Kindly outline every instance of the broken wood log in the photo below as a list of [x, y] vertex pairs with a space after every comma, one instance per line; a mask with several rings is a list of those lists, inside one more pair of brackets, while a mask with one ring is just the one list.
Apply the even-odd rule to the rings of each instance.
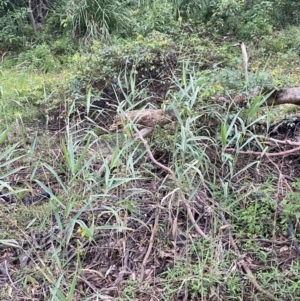
[[[271, 93], [267, 100], [266, 101], [267, 105], [271, 106], [273, 105], [290, 104], [299, 105], [300, 107], [300, 89], [299, 87], [295, 87], [293, 88], [282, 88], [278, 90], [270, 91]], [[265, 93], [269, 91], [264, 91], [264, 95]]]
[[[243, 107], [249, 103], [252, 99], [256, 97], [261, 96], [265, 97], [265, 100], [262, 106], [266, 105], [269, 106], [275, 106], [285, 104], [291, 104], [300, 106], [300, 87], [294, 87], [290, 88], [282, 88], [278, 89], [266, 88], [260, 88], [262, 89], [257, 88], [250, 90], [248, 94], [244, 95], [237, 95], [234, 99], [235, 104]], [[226, 97], [222, 97], [218, 99], [224, 99], [226, 103], [230, 104], [232, 102]]]

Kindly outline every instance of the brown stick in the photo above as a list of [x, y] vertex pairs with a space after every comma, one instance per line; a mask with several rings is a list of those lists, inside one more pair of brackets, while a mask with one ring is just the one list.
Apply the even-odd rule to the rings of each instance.
[[272, 138], [266, 137], [262, 135], [257, 135], [256, 137], [267, 141], [274, 142], [274, 144], [280, 144], [296, 146], [300, 146], [300, 142], [296, 142], [289, 140], [280, 140]]
[[136, 134], [136, 137], [140, 139], [144, 145], [151, 161], [156, 165], [168, 172], [172, 177], [172, 178], [176, 179], [175, 173], [170, 169], [156, 160], [153, 155], [147, 142], [144, 138], [140, 131], [139, 131], [135, 125], [133, 125], [134, 130]]
[[291, 154], [300, 150], [300, 146], [293, 149], [288, 150], [276, 153], [267, 153], [251, 151], [237, 151], [236, 149], [230, 148], [228, 148], [225, 150], [231, 153], [236, 153], [238, 152], [240, 154], [254, 155], [261, 156], [271, 157], [282, 156]]
[[198, 233], [199, 234], [204, 238], [208, 238], [208, 237], [201, 229], [196, 222], [194, 218], [194, 216], [188, 202], [181, 192], [181, 198], [186, 208], [188, 215], [188, 216], [192, 223], [195, 228], [195, 229]]
[[147, 261], [150, 255], [151, 251], [153, 247], [154, 242], [154, 238], [156, 234], [158, 228], [158, 224], [160, 213], [159, 215], [160, 209], [159, 211], [156, 215], [155, 220], [152, 231], [151, 235], [147, 252], [142, 263], [141, 273], [140, 280], [142, 282], [144, 278], [145, 268]]

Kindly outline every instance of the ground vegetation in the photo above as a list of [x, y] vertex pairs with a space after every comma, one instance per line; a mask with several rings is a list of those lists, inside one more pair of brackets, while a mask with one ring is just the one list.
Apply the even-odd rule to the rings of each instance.
[[[225, 0], [207, 1], [183, 0], [139, 1], [123, 0], [11, 1], [3, 0], [0, 5], [0, 107], [0, 299], [5, 300], [226, 300], [298, 300], [300, 295], [299, 234], [300, 147], [299, 136], [299, 95], [300, 37], [299, 17], [300, 4], [296, 1], [233, 1]], [[247, 65], [241, 49], [242, 42], [247, 52]]]

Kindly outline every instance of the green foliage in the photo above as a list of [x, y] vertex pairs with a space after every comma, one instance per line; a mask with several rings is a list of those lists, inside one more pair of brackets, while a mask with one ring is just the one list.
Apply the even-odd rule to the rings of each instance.
[[235, 22], [235, 26], [234, 33], [238, 36], [243, 39], [248, 39], [254, 38], [259, 39], [263, 35], [268, 35], [272, 34], [274, 25], [277, 26], [273, 22], [272, 16], [273, 8], [271, 1], [262, 1], [251, 6], [248, 10], [244, 6], [243, 9], [237, 12], [239, 16], [238, 20], [233, 21], [231, 18], [231, 22]]
[[33, 68], [43, 72], [47, 72], [51, 70], [53, 70], [56, 65], [57, 62], [55, 60], [53, 55], [50, 50], [49, 46], [45, 44], [40, 44], [42, 45], [38, 45], [32, 49], [25, 52], [23, 52], [19, 55], [18, 60], [19, 64], [23, 64], [25, 66]]
[[171, 34], [172, 33], [176, 34], [180, 29], [180, 22], [174, 18], [172, 11], [172, 6], [169, 0], [155, 0], [153, 1], [144, 1], [143, 5], [137, 6], [132, 6], [129, 12], [131, 15], [133, 20], [132, 23], [132, 27], [130, 31], [130, 36], [141, 35], [146, 36], [150, 33], [154, 31]]
[[145, 36], [154, 31], [178, 35], [184, 32], [197, 32], [197, 26], [202, 23], [206, 25], [213, 33], [234, 35], [242, 39], [254, 39], [258, 40], [263, 36], [267, 36], [280, 26], [298, 24], [299, 18], [300, 4], [295, 1], [246, 1], [216, 0], [212, 1], [202, 0], [170, 0], [154, 1], [78, 0], [56, 1], [44, 7], [47, 12], [44, 16], [43, 32], [34, 37], [34, 32], [28, 16], [28, 3], [24, 1], [5, 1], [0, 2], [0, 26], [2, 30], [0, 37], [0, 50], [8, 50], [18, 51], [27, 46], [27, 43], [50, 43], [54, 39], [72, 36], [75, 41], [88, 41], [98, 39], [106, 42], [111, 40], [112, 36], [125, 37], [140, 35]]
[[79, 38], [86, 37], [94, 39], [99, 38], [108, 39], [110, 32], [114, 30], [120, 33], [127, 33], [130, 27], [130, 15], [127, 9], [127, 5], [123, 2], [107, 0], [99, 0], [101, 1], [93, 0], [72, 0], [61, 2], [57, 8], [57, 13], [60, 13], [61, 23], [64, 28], [70, 31], [73, 37]]
[[291, 26], [282, 31], [278, 31], [276, 32], [272, 35], [267, 36], [263, 36], [261, 40], [259, 42], [259, 48], [264, 51], [268, 53], [286, 54], [289, 52], [295, 52], [298, 56], [300, 53], [300, 31], [299, 27], [295, 26]]
[[241, 0], [235, 1], [225, 0], [205, 1], [207, 0], [196, 1], [180, 0], [182, 1], [172, 0], [174, 8], [177, 17], [182, 17], [185, 19], [191, 18], [191, 19], [204, 22], [214, 30], [222, 34], [232, 34], [242, 39], [258, 39], [263, 35], [269, 35], [272, 33], [274, 28], [278, 28], [278, 25], [285, 26], [289, 24], [297, 24], [300, 7], [299, 3], [293, 2], [292, 4], [288, 1], [245, 1]]
[[[40, 249], [31, 248], [33, 265], [19, 272], [27, 294], [30, 290], [30, 277], [42, 278], [43, 287], [50, 288], [48, 300], [73, 300], [81, 288], [78, 282], [82, 273], [81, 262], [85, 264], [95, 254], [90, 251], [104, 246], [106, 253], [112, 251], [111, 262], [116, 257], [120, 266], [125, 263], [118, 260], [135, 248], [127, 242], [141, 229], [146, 232], [145, 240], [136, 239], [138, 250], [147, 250], [150, 231], [155, 234], [152, 251], [157, 253], [145, 265], [145, 279], [135, 282], [134, 276], [122, 279], [119, 300], [143, 299], [138, 293], [153, 294], [153, 289], [148, 280], [151, 276], [159, 284], [160, 300], [172, 300], [184, 291], [188, 292], [186, 299], [222, 298], [228, 300], [248, 298], [249, 288], [245, 281], [244, 272], [238, 267], [240, 259], [228, 242], [227, 227], [221, 225], [217, 212], [223, 209], [239, 248], [244, 247], [243, 254], [261, 260], [267, 269], [254, 274], [264, 288], [268, 288], [269, 279], [275, 279], [276, 294], [292, 298], [298, 295], [295, 283], [289, 287], [289, 276], [298, 283], [299, 266], [290, 262], [292, 272], [279, 270], [268, 266], [266, 244], [252, 243], [255, 238], [273, 239], [280, 230], [277, 221], [274, 179], [267, 183], [255, 183], [255, 188], [250, 185], [252, 170], [260, 168], [261, 158], [245, 161], [228, 152], [228, 148], [251, 149], [255, 141], [255, 150], [266, 151], [266, 147], [253, 133], [253, 127], [260, 121], [269, 119], [265, 109], [262, 115], [260, 105], [265, 101], [263, 95], [253, 98], [246, 109], [237, 108], [234, 97], [247, 94], [247, 89], [258, 86], [273, 87], [285, 81], [270, 72], [264, 58], [253, 55], [250, 68], [249, 83], [245, 85], [240, 51], [220, 39], [217, 44], [209, 38], [207, 28], [183, 17], [193, 17], [198, 4], [207, 9], [203, 11], [203, 19], [207, 24], [216, 18], [241, 36], [257, 37], [268, 32], [269, 19], [264, 20], [262, 12], [266, 12], [270, 1], [265, 1], [253, 8], [257, 16], [249, 14], [248, 30], [235, 28], [234, 16], [244, 9], [244, 1], [177, 1], [178, 20], [172, 18], [170, 1], [144, 1], [126, 1], [126, 9], [131, 12], [127, 24], [135, 24], [131, 38], [124, 40], [119, 37], [130, 35], [123, 26], [103, 22], [108, 34], [97, 36], [90, 23], [82, 22], [94, 2], [87, 3], [72, 20], [67, 20], [64, 13], [49, 16], [48, 28], [39, 37], [34, 47], [19, 55], [19, 67], [11, 70], [1, 69], [1, 121], [11, 124], [6, 114], [13, 104], [18, 107], [15, 116], [23, 135], [17, 136], [18, 142], [0, 152], [0, 160], [3, 173], [0, 186], [8, 189], [8, 193], [20, 195], [25, 191], [14, 191], [5, 181], [26, 166], [26, 177], [52, 196], [43, 212], [44, 223], [55, 229], [50, 258]], [[175, 116], [169, 128], [155, 128], [152, 136], [147, 138], [149, 148], [157, 160], [174, 171], [176, 179], [155, 165], [148, 155], [145, 145], [132, 137], [134, 130], [131, 122], [125, 125], [124, 133], [109, 133], [103, 123], [110, 119], [112, 109], [124, 117], [127, 110], [159, 107], [162, 102], [162, 107]], [[33, 105], [38, 105], [39, 112], [51, 117], [51, 106], [54, 101], [62, 108], [60, 112], [66, 123], [57, 140], [43, 131], [44, 141], [38, 142], [26, 128], [21, 117], [28, 109], [33, 112]], [[68, 56], [74, 49], [70, 38], [65, 35], [72, 30], [74, 34], [92, 42], [73, 55], [70, 68], [72, 72], [72, 87], [69, 83], [66, 64], [64, 73], [50, 73], [56, 69], [59, 55], [62, 62], [68, 62]], [[296, 183], [295, 191], [285, 199], [282, 221], [299, 220], [297, 200], [300, 184]], [[282, 57], [288, 49], [285, 45], [285, 36], [277, 32], [273, 41], [264, 35], [260, 44]], [[186, 196], [199, 226], [209, 233], [209, 239], [199, 238], [193, 223], [187, 222], [186, 212], [182, 205], [181, 195]], [[170, 230], [185, 233], [185, 244], [173, 246], [166, 238]], [[163, 274], [154, 275], [153, 270], [160, 260], [175, 263]], [[114, 99], [109, 110], [93, 107], [93, 100]], [[78, 98], [84, 106], [84, 121], [73, 118]], [[163, 216], [156, 233], [152, 221], [156, 210], [163, 210]], [[34, 224], [44, 224], [35, 216], [25, 227], [17, 226], [26, 233]], [[1, 129], [0, 145], [5, 147], [11, 133]], [[106, 234], [119, 244], [115, 247], [106, 247]], [[92, 299], [88, 289], [80, 292], [80, 298]], [[296, 52], [299, 42], [296, 36], [289, 45]], [[118, 275], [109, 268], [106, 275], [112, 279]], [[298, 33], [297, 28], [290, 28], [289, 38]], [[56, 41], [51, 40], [50, 32], [57, 30]], [[206, 218], [202, 203], [210, 207]], [[30, 239], [22, 234], [22, 242], [28, 239], [28, 245], [33, 246]], [[55, 184], [55, 194], [45, 183]], [[110, 2], [119, 10], [122, 2]], [[41, 172], [48, 182], [38, 178]], [[125, 232], [135, 229], [132, 236]], [[41, 143], [40, 149], [35, 149], [36, 143]], [[25, 147], [19, 149], [19, 140]], [[100, 272], [100, 281], [106, 279]], [[99, 290], [95, 287], [95, 299]], [[9, 213], [16, 214], [18, 208]]]
[[248, 7], [247, 1], [214, 1], [220, 3], [215, 3], [212, 9], [213, 13], [207, 23], [210, 26], [215, 26], [217, 23], [217, 31], [223, 34], [230, 33], [244, 40], [254, 38], [258, 38], [262, 35], [272, 33], [272, 29], [273, 25], [271, 17], [272, 5], [271, 1], [262, 1], [255, 3]]
[[297, 222], [295, 223], [299, 224], [300, 218], [300, 204], [299, 200], [300, 190], [300, 182], [298, 179], [296, 182], [292, 184], [294, 189], [294, 191], [289, 193], [287, 198], [282, 202], [283, 208], [283, 222], [286, 223], [289, 221]]
[[[244, 201], [239, 215], [236, 211], [236, 216], [238, 216], [238, 224], [243, 225], [248, 225], [244, 228], [245, 230], [241, 235], [244, 237], [272, 237], [272, 224], [270, 221], [274, 214], [275, 204], [270, 195], [270, 191], [268, 191], [268, 194], [258, 198], [254, 194], [248, 199]], [[268, 227], [265, 225], [269, 225]], [[243, 226], [240, 227], [243, 228]]]
[[0, 51], [5, 51], [9, 50], [15, 52], [20, 50], [25, 47], [25, 42], [24, 37], [29, 37], [33, 35], [33, 31], [32, 27], [28, 24], [27, 19], [27, 11], [24, 9], [17, 9], [13, 11], [9, 11], [5, 14], [0, 17], [0, 29], [1, 27], [0, 36]]
[[170, 76], [171, 70], [166, 67], [166, 61], [172, 62], [172, 54], [168, 52], [169, 48], [172, 44], [171, 40], [165, 35], [158, 32], [154, 32], [145, 37], [140, 35], [133, 39], [118, 41], [112, 45], [107, 45], [96, 40], [91, 47], [91, 53], [75, 54], [72, 61], [73, 67], [73, 93], [78, 95], [83, 88], [86, 89], [90, 84], [93, 88], [93, 94], [101, 92], [105, 88], [109, 88], [108, 92], [111, 96], [115, 94], [114, 89], [119, 91], [120, 87], [124, 87], [125, 91], [120, 91], [122, 98], [131, 91], [134, 91], [135, 86], [143, 87], [143, 83], [146, 79], [159, 81], [163, 84], [163, 80]]
[[[219, 273], [212, 273], [212, 271], [216, 271], [218, 268], [217, 262], [214, 261], [214, 251], [210, 242], [208, 241], [202, 240], [200, 241], [196, 241], [190, 246], [188, 255], [186, 253], [186, 261], [177, 262], [173, 268], [167, 271], [165, 277], [168, 282], [172, 283], [172, 287], [167, 290], [165, 290], [164, 297], [169, 300], [179, 291], [183, 281], [184, 281], [191, 299], [208, 296], [210, 292], [214, 290], [213, 288], [220, 280]], [[194, 256], [198, 261], [198, 263], [190, 267], [189, 262]]]
[[75, 53], [75, 47], [74, 43], [70, 38], [62, 36], [61, 38], [57, 39], [52, 43], [49, 46], [51, 50], [51, 52], [54, 56], [58, 56], [59, 60], [60, 59], [61, 61], [64, 56], [68, 57]]
[[217, 6], [219, 1], [208, 1], [204, 0], [200, 1], [192, 0], [193, 1], [187, 0], [172, 0], [174, 14], [175, 14], [176, 18], [178, 18], [186, 20], [189, 18], [197, 18], [197, 19], [205, 22], [209, 20], [212, 17], [215, 4]]
[[287, 25], [299, 25], [300, 21], [299, 17], [300, 5], [299, 1], [288, 1], [284, 0], [276, 1], [273, 0], [273, 15], [274, 21], [278, 22], [279, 23], [281, 27], [285, 27]]

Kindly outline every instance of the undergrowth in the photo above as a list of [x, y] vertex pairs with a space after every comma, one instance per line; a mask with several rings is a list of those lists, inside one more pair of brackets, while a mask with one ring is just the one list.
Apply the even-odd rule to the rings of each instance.
[[[266, 96], [260, 95], [250, 102], [249, 91], [258, 86], [268, 86], [274, 89], [285, 82], [285, 78], [257, 68], [262, 62], [254, 60], [249, 83], [245, 83], [241, 69], [240, 53], [227, 42], [218, 45], [192, 35], [190, 42], [175, 43], [167, 34], [152, 32], [127, 40], [119, 40], [109, 45], [94, 41], [89, 51], [74, 54], [68, 69], [60, 73], [52, 73], [33, 61], [32, 68], [19, 66], [8, 71], [4, 68], [1, 72], [1, 109], [0, 118], [4, 125], [0, 137], [0, 189], [3, 202], [0, 214], [0, 253], [5, 258], [1, 272], [8, 280], [1, 288], [2, 299], [38, 298], [44, 300], [150, 300], [152, 295], [158, 300], [265, 300], [266, 295], [251, 281], [255, 278], [262, 289], [271, 293], [278, 300], [294, 300], [299, 294], [299, 266], [287, 234], [288, 222], [298, 228], [297, 193], [299, 183], [295, 183], [294, 192], [286, 192], [278, 174], [278, 160], [272, 163], [259, 157], [243, 156], [237, 152], [254, 149], [263, 153], [269, 150], [253, 129], [268, 134], [271, 112], [261, 107]], [[145, 141], [138, 134], [141, 129], [137, 121], [125, 120], [128, 111], [162, 109], [173, 117], [167, 127], [156, 127]], [[123, 129], [117, 133], [109, 130], [115, 114], [123, 117]], [[42, 193], [47, 195], [47, 199], [25, 204], [23, 200], [31, 200]], [[246, 106], [235, 105], [235, 97], [245, 97]], [[251, 270], [254, 277], [245, 276], [245, 263]], [[34, 112], [34, 108], [42, 115], [39, 119]], [[235, 153], [229, 152], [234, 147]]]

